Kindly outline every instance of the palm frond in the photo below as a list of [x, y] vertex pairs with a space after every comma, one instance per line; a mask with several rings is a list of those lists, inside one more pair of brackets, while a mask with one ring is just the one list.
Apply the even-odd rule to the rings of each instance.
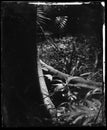
[[40, 5], [38, 8], [37, 6], [37, 22], [40, 23], [44, 23], [45, 25], [46, 20], [50, 20], [50, 18], [46, 17], [46, 14], [41, 7]]
[[56, 17], [55, 21], [57, 25], [60, 29], [63, 29], [65, 26], [68, 19], [68, 16], [59, 16], [57, 17]]

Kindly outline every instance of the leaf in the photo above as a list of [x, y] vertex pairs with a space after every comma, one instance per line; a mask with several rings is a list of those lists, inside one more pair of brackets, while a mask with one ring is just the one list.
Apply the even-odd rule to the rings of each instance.
[[67, 20], [68, 16], [58, 16], [57, 18], [56, 16], [56, 21], [55, 19], [56, 23], [60, 29], [64, 28], [68, 19]]
[[72, 101], [78, 98], [74, 95], [74, 94], [69, 91], [68, 91], [67, 95], [68, 99], [72, 100]]
[[[87, 117], [87, 118], [83, 123], [82, 125], [84, 126], [88, 126], [88, 123], [94, 118], [92, 117]], [[93, 123], [93, 122], [92, 121], [92, 123]]]
[[102, 94], [102, 90], [99, 88], [95, 88], [97, 89], [91, 90], [86, 94], [85, 99], [86, 99], [90, 96], [97, 94]]
[[53, 84], [54, 86], [58, 86], [53, 90], [56, 91], [61, 91], [62, 88], [63, 90], [64, 86], [63, 84]]
[[58, 79], [53, 79], [52, 81], [53, 85], [55, 83], [63, 83], [63, 81]]
[[[41, 7], [37, 7], [37, 22], [39, 23], [45, 23], [45, 21], [43, 20], [49, 20], [51, 19], [46, 17], [44, 12], [42, 8]], [[43, 21], [44, 21], [44, 22], [43, 22]]]
[[91, 95], [92, 95], [93, 90], [91, 90], [86, 94], [85, 99], [86, 99]]
[[98, 54], [96, 50], [95, 52], [95, 56], [96, 60], [95, 58], [94, 68], [96, 68], [98, 63]]
[[47, 71], [49, 70], [45, 67], [43, 67], [42, 70]]
[[76, 99], [78, 98], [74, 95], [71, 96], [75, 99]]
[[83, 115], [81, 115], [77, 117], [73, 122], [73, 124], [75, 124], [85, 116]]
[[89, 75], [93, 72], [86, 72], [88, 73], [84, 73], [79, 76], [84, 76]]
[[48, 74], [44, 76], [47, 77], [51, 82], [53, 78], [52, 75]]
[[72, 110], [70, 114], [70, 115], [67, 120], [71, 120], [77, 116], [80, 116], [81, 115], [80, 111], [78, 111]]
[[92, 94], [101, 94], [102, 93], [101, 89], [97, 88], [94, 90], [93, 90]]

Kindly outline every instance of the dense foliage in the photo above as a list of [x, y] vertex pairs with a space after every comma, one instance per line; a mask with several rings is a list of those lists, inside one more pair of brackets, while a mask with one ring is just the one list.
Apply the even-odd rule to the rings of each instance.
[[[68, 16], [64, 16], [58, 15], [60, 16], [55, 16], [54, 23], [55, 24], [56, 24], [57, 33], [60, 35], [56, 36], [51, 36], [51, 33], [48, 32], [48, 33], [44, 31], [43, 26], [40, 25], [41, 33], [43, 35], [44, 39], [40, 42], [39, 41], [38, 46], [39, 58], [47, 64], [62, 72], [70, 75], [71, 76], [78, 76], [83, 78], [91, 82], [91, 81], [102, 82], [103, 80], [103, 58], [102, 43], [101, 39], [99, 40], [97, 35], [86, 35], [83, 33], [77, 33], [77, 35], [68, 34], [68, 32], [64, 37], [64, 29], [66, 29], [67, 28], [66, 23], [68, 19]], [[104, 112], [104, 105], [103, 98], [104, 100], [104, 95], [102, 91], [102, 88], [92, 88], [94, 87], [89, 88], [86, 86], [72, 82], [72, 79], [68, 82], [61, 79], [54, 75], [53, 75], [43, 68], [44, 75], [49, 92], [50, 97], [52, 101], [56, 107], [56, 115], [54, 119], [52, 119], [51, 124], [55, 126], [100, 126], [105, 125], [104, 123], [105, 119]], [[91, 30], [88, 30], [90, 27], [89, 23], [87, 23], [87, 32]], [[52, 10], [52, 7], [46, 5], [47, 9]], [[43, 19], [48, 19], [44, 17], [43, 17]], [[61, 6], [63, 8], [67, 8], [62, 6]], [[46, 119], [49, 121], [51, 119]], [[61, 10], [61, 8], [58, 9]], [[76, 27], [76, 22], [75, 25]]]
[[89, 74], [88, 75], [87, 79], [92, 79], [96, 81], [102, 81], [102, 48], [98, 48], [96, 45], [94, 48], [94, 45], [96, 41], [95, 37], [88, 37], [88, 38], [84, 36], [83, 38], [81, 35], [81, 38], [69, 36], [67, 37], [63, 37], [58, 39], [56, 38], [52, 39], [52, 38], [49, 39], [51, 43], [55, 43], [53, 44], [48, 44], [45, 42], [41, 43], [39, 47], [40, 58], [46, 63], [63, 72], [68, 74], [73, 75], [79, 76], [85, 73]]
[[[101, 56], [102, 55], [102, 48], [100, 48], [94, 47], [95, 42], [95, 38], [93, 37], [84, 37], [86, 36], [80, 38], [76, 37], [69, 36], [67, 37], [63, 37], [58, 39], [56, 38], [52, 39], [50, 37], [51, 43], [55, 42], [53, 43], [55, 44], [48, 44], [44, 41], [41, 45], [40, 42], [38, 48], [40, 57], [44, 62], [65, 73], [67, 73], [71, 75], [72, 76], [79, 76], [85, 78], [83, 79], [91, 80], [99, 82], [99, 81], [102, 82], [102, 61], [101, 57], [99, 60], [99, 55]], [[97, 89], [91, 90], [93, 89], [85, 88], [81, 88], [78, 86], [74, 87], [76, 86], [69, 87], [69, 85], [65, 82], [52, 75], [49, 72], [46, 76], [48, 79], [48, 86], [51, 98], [57, 108], [57, 117], [54, 123], [54, 125], [67, 125], [67, 124], [71, 126], [75, 124], [76, 125], [88, 126], [101, 125], [102, 123], [102, 110], [104, 102], [103, 104], [102, 102], [103, 96], [102, 92]]]

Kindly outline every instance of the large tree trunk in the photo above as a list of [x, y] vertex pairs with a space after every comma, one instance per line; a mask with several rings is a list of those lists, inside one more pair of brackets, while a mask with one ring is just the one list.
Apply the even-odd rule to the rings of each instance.
[[38, 118], [40, 118], [40, 119], [45, 115], [47, 115], [46, 110], [45, 112], [44, 107], [42, 111], [41, 104], [43, 103], [43, 99], [41, 93], [39, 81], [37, 73], [36, 64], [36, 33], [36, 8], [31, 5], [25, 4], [24, 3], [20, 4], [16, 2], [7, 3], [3, 2], [5, 3], [2, 3], [2, 52], [2, 106], [3, 110], [2, 113], [4, 124], [7, 126], [13, 127], [20, 126], [29, 126], [33, 125], [35, 126], [40, 125], [38, 126], [42, 125]]

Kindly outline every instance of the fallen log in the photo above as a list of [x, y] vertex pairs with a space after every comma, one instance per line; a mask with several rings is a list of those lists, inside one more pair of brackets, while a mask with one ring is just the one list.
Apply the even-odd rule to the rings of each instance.
[[82, 83], [78, 83], [76, 84], [69, 84], [66, 86], [73, 87], [78, 87], [83, 88], [94, 89], [92, 90], [98, 89], [101, 93], [102, 91], [102, 89], [98, 87], [89, 85]]
[[101, 82], [97, 82], [90, 80], [85, 80], [84, 78], [80, 77], [69, 77], [67, 80], [68, 83], [73, 82], [71, 83], [76, 83], [85, 84], [89, 86], [98, 87], [102, 87], [102, 83]]
[[[65, 79], [67, 84], [71, 83], [72, 84], [83, 84], [85, 85], [82, 85], [82, 88], [84, 86], [88, 86], [87, 87], [89, 86], [89, 88], [94, 88], [98, 87], [99, 88], [100, 87], [101, 88], [103, 84], [101, 82], [97, 82], [90, 80], [85, 80], [84, 78], [76, 76], [72, 76], [59, 71], [48, 65], [41, 60], [40, 59], [41, 66], [46, 68], [49, 72], [58, 77], [62, 79]], [[80, 86], [81, 88], [81, 86], [81, 85]]]
[[40, 63], [43, 69], [44, 67], [47, 68], [50, 73], [54, 74], [54, 76], [59, 77], [59, 78], [67, 80], [70, 75], [69, 75], [57, 70], [43, 62], [44, 61], [40, 60]]

